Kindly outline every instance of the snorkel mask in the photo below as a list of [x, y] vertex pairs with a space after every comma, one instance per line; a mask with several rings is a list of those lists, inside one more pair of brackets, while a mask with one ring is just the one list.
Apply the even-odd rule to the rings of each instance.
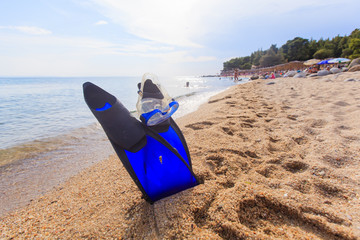
[[136, 105], [138, 113], [142, 122], [149, 126], [153, 126], [159, 124], [167, 119], [177, 110], [179, 106], [178, 102], [169, 96], [167, 92], [163, 89], [158, 81], [157, 76], [153, 74], [149, 73], [145, 73], [142, 78], [142, 82], [138, 84], [139, 92], [138, 100]]

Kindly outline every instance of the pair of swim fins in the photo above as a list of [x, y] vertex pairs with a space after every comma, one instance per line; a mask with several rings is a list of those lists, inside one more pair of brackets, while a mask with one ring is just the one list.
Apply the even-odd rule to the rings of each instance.
[[[135, 183], [142, 193], [145, 200], [151, 203], [163, 198], [179, 192], [197, 185], [198, 181], [192, 169], [192, 165], [189, 151], [184, 136], [174, 120], [170, 117], [164, 121], [154, 126], [148, 126], [131, 115], [131, 114], [117, 98], [89, 81], [83, 84], [84, 99], [88, 106], [103, 128], [115, 151]], [[150, 83], [149, 85], [153, 91], [154, 85]], [[143, 91], [147, 92], [144, 86]]]

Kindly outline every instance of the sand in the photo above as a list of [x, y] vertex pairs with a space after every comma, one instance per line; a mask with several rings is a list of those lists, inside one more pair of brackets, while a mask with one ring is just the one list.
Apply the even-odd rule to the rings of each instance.
[[192, 158], [194, 172], [199, 176], [203, 184], [161, 200], [152, 205], [143, 200], [139, 191], [116, 156], [103, 161], [71, 178], [65, 183], [18, 211], [0, 218], [1, 238], [7, 239], [44, 238], [75, 239], [80, 238], [111, 239], [360, 239], [360, 167], [359, 163], [360, 141], [360, 73], [342, 73], [337, 75], [311, 78], [284, 78], [272, 80], [258, 80], [242, 85], [238, 85], [212, 98], [196, 112], [177, 120], [187, 140]]

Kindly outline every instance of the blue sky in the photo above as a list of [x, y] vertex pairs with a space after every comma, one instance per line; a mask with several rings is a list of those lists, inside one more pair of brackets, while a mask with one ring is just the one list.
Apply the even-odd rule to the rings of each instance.
[[356, 28], [360, 28], [360, 0], [326, 0], [279, 1], [259, 0], [246, 1], [238, 0], [153, 0], [149, 1], [139, 0], [2, 0], [0, 4], [0, 76], [139, 76], [148, 71], [164, 76], [215, 74], [220, 72], [223, 62], [235, 57], [245, 56], [258, 49], [268, 49], [272, 43], [279, 47], [287, 41], [297, 36], [310, 39], [331, 38], [337, 35], [348, 35]]

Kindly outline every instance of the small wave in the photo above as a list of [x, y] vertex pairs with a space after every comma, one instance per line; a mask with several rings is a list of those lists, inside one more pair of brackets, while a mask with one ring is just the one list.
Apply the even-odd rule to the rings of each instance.
[[0, 150], [0, 176], [1, 188], [6, 194], [0, 194], [0, 215], [5, 212], [23, 205], [61, 183], [78, 172], [106, 158], [110, 155], [114, 154], [110, 144], [106, 139], [106, 137], [99, 124], [92, 124], [85, 127], [78, 128], [56, 137], [37, 140], [5, 149]]
[[192, 92], [188, 93], [174, 97], [174, 99], [178, 100], [181, 99], [188, 97], [191, 97], [197, 94], [197, 92]]
[[33, 141], [21, 144], [4, 149], [0, 149], [0, 167], [3, 166], [14, 163], [21, 160], [33, 159], [47, 153], [56, 151], [67, 146], [74, 146], [80, 142], [94, 142], [100, 139], [106, 139], [105, 135], [101, 129], [100, 124], [94, 123], [87, 126], [78, 128], [70, 131], [66, 133], [53, 137], [46, 138], [33, 140]]
[[35, 141], [28, 143], [19, 145], [5, 149], [1, 149], [0, 152], [0, 167], [8, 164], [17, 162], [17, 161], [36, 157], [38, 154], [55, 150], [59, 147], [59, 144], [55, 142], [51, 141], [49, 141], [35, 140]]

